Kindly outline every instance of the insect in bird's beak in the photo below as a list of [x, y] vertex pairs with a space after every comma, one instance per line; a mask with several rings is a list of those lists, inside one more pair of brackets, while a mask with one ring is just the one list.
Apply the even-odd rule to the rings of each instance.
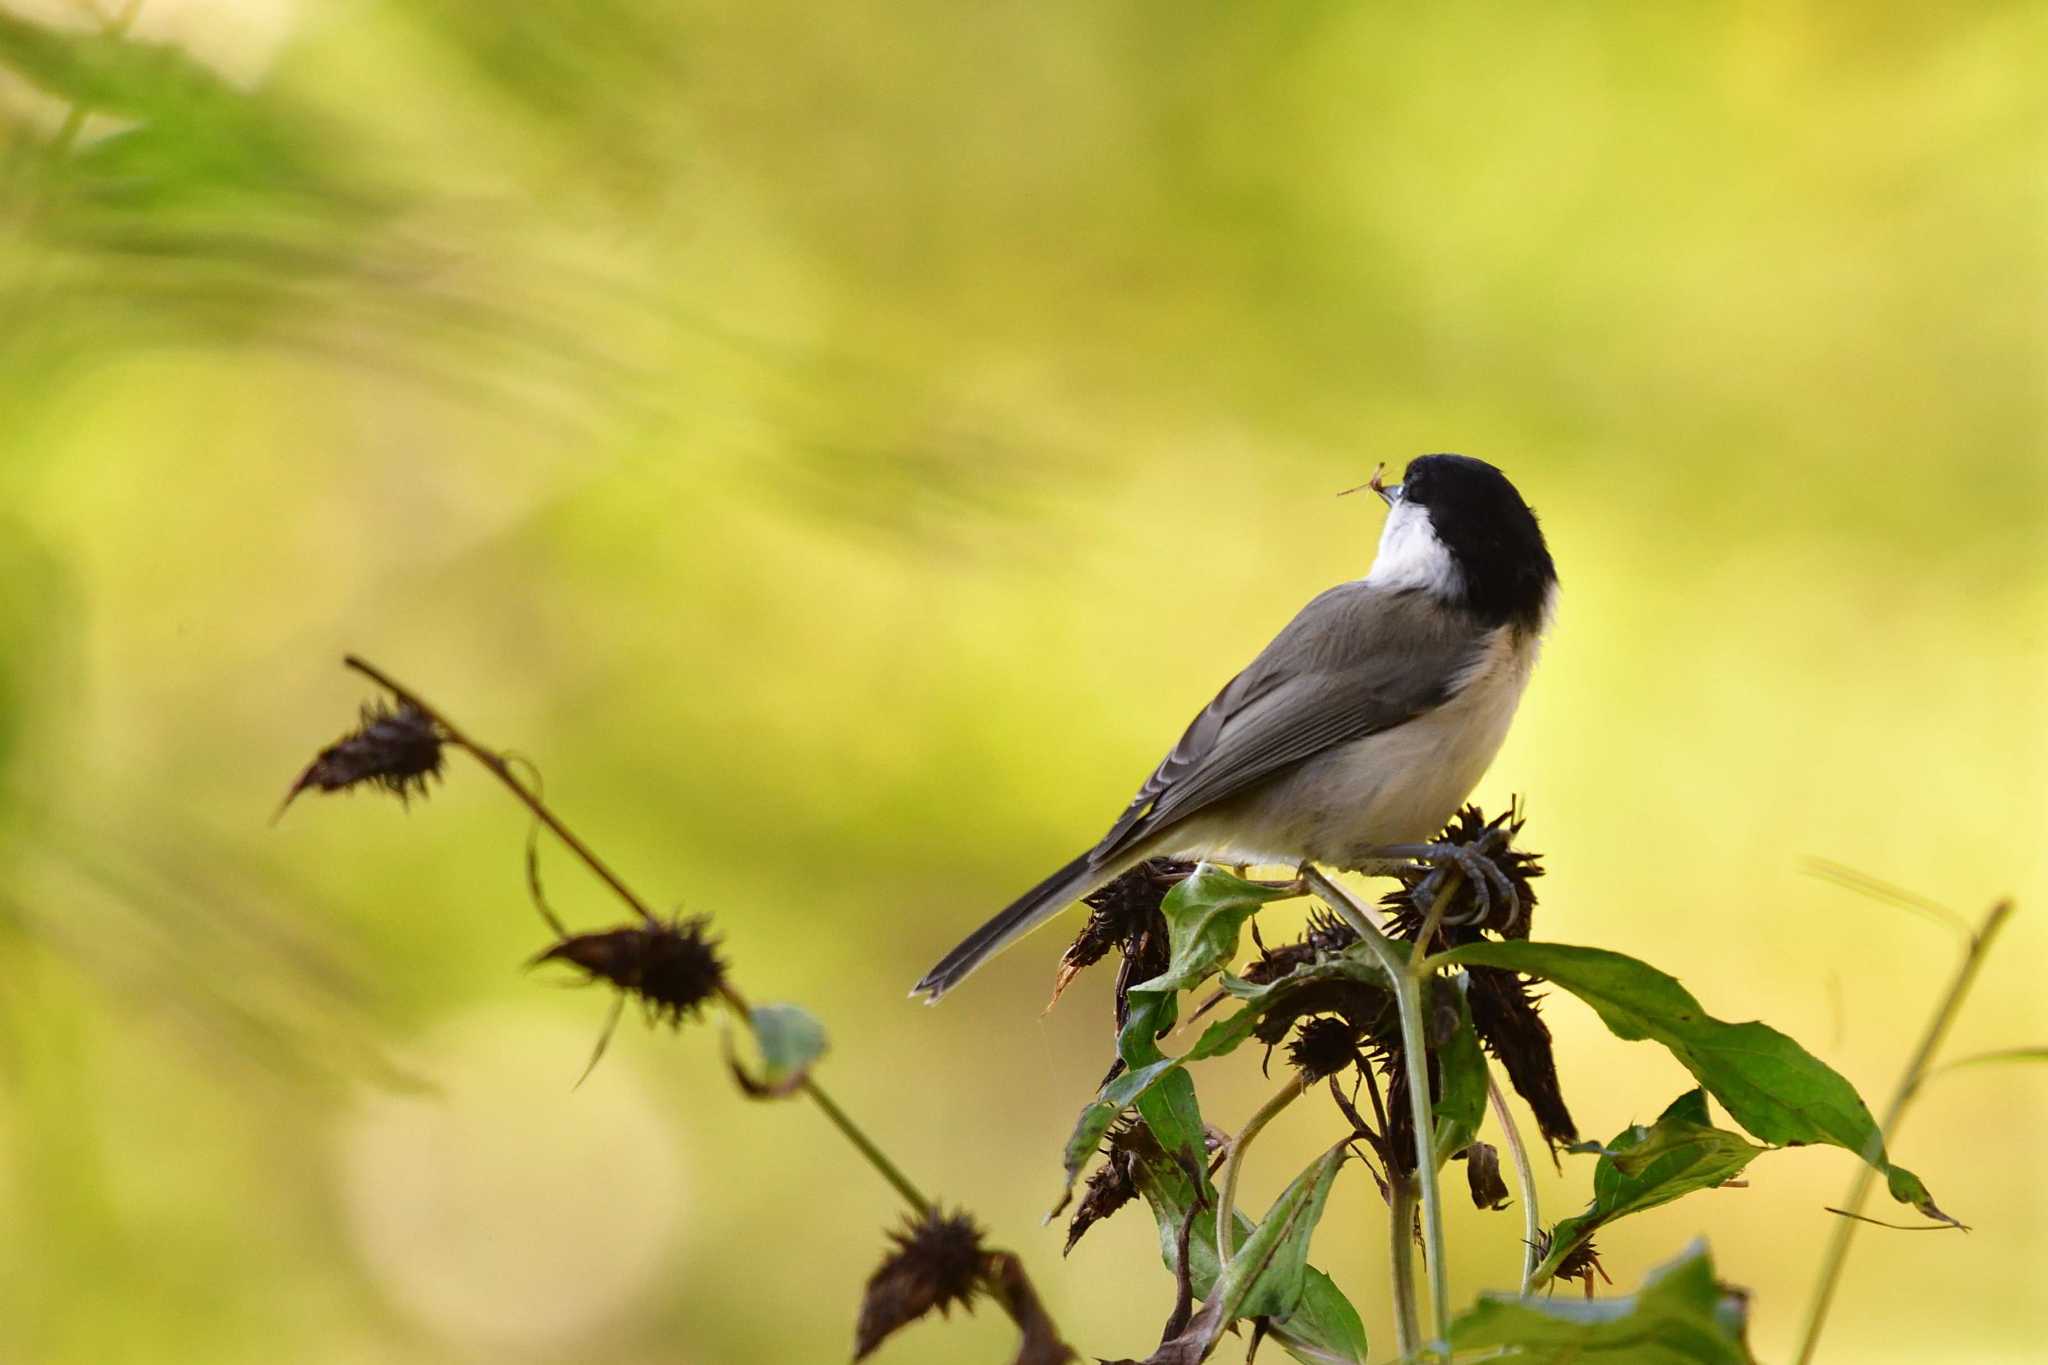
[[1384, 483], [1382, 477], [1386, 466], [1382, 461], [1367, 482], [1341, 491], [1337, 496], [1344, 496], [1369, 489], [1379, 495], [1383, 501], [1391, 507], [1401, 494], [1401, 484], [1388, 485]]
[[1402, 485], [1398, 483], [1389, 485], [1383, 482], [1382, 477], [1386, 466], [1382, 461], [1376, 468], [1368, 482], [1342, 491], [1338, 496], [1343, 496], [1367, 489], [1373, 490], [1390, 508], [1402, 495]]

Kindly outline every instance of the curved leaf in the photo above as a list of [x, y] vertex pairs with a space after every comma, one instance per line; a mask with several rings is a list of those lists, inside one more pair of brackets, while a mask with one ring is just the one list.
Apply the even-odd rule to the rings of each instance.
[[1870, 1111], [1847, 1080], [1786, 1035], [1760, 1022], [1729, 1023], [1713, 1018], [1677, 980], [1633, 958], [1604, 950], [1564, 944], [1511, 941], [1474, 943], [1440, 954], [1436, 962], [1500, 967], [1543, 978], [1583, 999], [1618, 1038], [1659, 1042], [1752, 1134], [1773, 1146], [1825, 1142], [1858, 1154], [1884, 1176], [1894, 1198], [1941, 1222], [1955, 1222], [1935, 1205], [1917, 1175], [1888, 1161], [1882, 1136]]
[[1634, 1125], [1615, 1137], [1606, 1147], [1594, 1172], [1592, 1203], [1584, 1213], [1563, 1220], [1554, 1228], [1549, 1248], [1533, 1275], [1532, 1286], [1548, 1281], [1565, 1258], [1591, 1238], [1597, 1228], [1616, 1219], [1667, 1203], [1695, 1190], [1717, 1187], [1738, 1174], [1757, 1155], [1768, 1150], [1709, 1123], [1705, 1093], [1697, 1088], [1677, 1098], [1652, 1126]]

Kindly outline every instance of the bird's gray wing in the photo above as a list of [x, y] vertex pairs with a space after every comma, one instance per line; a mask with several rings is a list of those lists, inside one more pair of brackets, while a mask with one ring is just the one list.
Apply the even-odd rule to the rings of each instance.
[[1446, 700], [1483, 643], [1483, 634], [1463, 615], [1414, 592], [1388, 592], [1354, 581], [1320, 594], [1198, 715], [1090, 856], [1103, 863], [1145, 838], [1324, 749], [1391, 728]]

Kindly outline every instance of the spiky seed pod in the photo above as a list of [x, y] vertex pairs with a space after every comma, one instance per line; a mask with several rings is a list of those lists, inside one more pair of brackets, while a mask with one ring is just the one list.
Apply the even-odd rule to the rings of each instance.
[[1590, 1301], [1594, 1296], [1594, 1276], [1611, 1286], [1613, 1282], [1605, 1271], [1593, 1241], [1589, 1239], [1575, 1248], [1562, 1259], [1553, 1275], [1555, 1280], [1577, 1280], [1582, 1284], [1585, 1297]]
[[982, 1244], [982, 1231], [965, 1211], [947, 1215], [936, 1208], [907, 1220], [902, 1228], [889, 1234], [895, 1247], [868, 1281], [856, 1331], [856, 1361], [866, 1357], [891, 1333], [936, 1309], [943, 1317], [956, 1304], [969, 1309], [988, 1271], [990, 1254]]
[[441, 778], [444, 737], [430, 717], [409, 701], [401, 701], [394, 711], [382, 698], [361, 706], [358, 728], [321, 750], [293, 784], [279, 808], [279, 814], [303, 791], [337, 792], [368, 784], [392, 794], [405, 803], [411, 794], [427, 795], [429, 777]]
[[700, 916], [663, 925], [632, 924], [610, 930], [567, 937], [540, 954], [534, 962], [564, 961], [582, 970], [591, 979], [605, 981], [645, 1004], [652, 1019], [678, 1025], [687, 1017], [694, 1017], [721, 989], [726, 968], [708, 931], [709, 917]]

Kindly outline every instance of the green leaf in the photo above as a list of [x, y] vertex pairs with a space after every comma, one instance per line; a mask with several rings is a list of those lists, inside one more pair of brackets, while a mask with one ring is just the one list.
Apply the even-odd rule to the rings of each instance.
[[[1202, 1173], [1200, 1194], [1206, 1205], [1195, 1215], [1189, 1240], [1188, 1273], [1193, 1294], [1206, 1300], [1217, 1280], [1213, 1210], [1217, 1193], [1207, 1177], [1206, 1130], [1187, 1062], [1223, 1055], [1250, 1037], [1257, 1011], [1213, 1024], [1184, 1056], [1168, 1058], [1156, 1041], [1176, 1020], [1178, 994], [1223, 969], [1235, 956], [1243, 923], [1259, 906], [1293, 893], [1247, 882], [1206, 864], [1170, 892], [1161, 906], [1169, 925], [1171, 956], [1167, 971], [1128, 990], [1128, 1014], [1117, 1044], [1126, 1069], [1083, 1109], [1064, 1151], [1068, 1198], [1079, 1174], [1121, 1112], [1135, 1107], [1162, 1151], [1138, 1162], [1137, 1184], [1155, 1218], [1166, 1268], [1178, 1275], [1178, 1236], [1197, 1195], [1187, 1168]], [[1271, 1323], [1274, 1340], [1307, 1365], [1367, 1361], [1368, 1344], [1363, 1324], [1355, 1309], [1323, 1272], [1306, 1266], [1296, 1307]], [[1248, 1218], [1238, 1213], [1236, 1244], [1244, 1246], [1256, 1230]], [[1243, 996], [1258, 991], [1226, 977], [1226, 987]]]
[[1232, 1319], [1250, 1317], [1285, 1317], [1296, 1309], [1304, 1293], [1310, 1241], [1338, 1171], [1348, 1157], [1349, 1140], [1333, 1147], [1295, 1178], [1274, 1203], [1249, 1239], [1236, 1252], [1213, 1297], [1236, 1308]]
[[1532, 1365], [1754, 1365], [1744, 1340], [1745, 1316], [1740, 1297], [1725, 1292], [1718, 1283], [1705, 1244], [1697, 1242], [1676, 1260], [1654, 1272], [1634, 1296], [1593, 1301], [1488, 1295], [1454, 1322], [1450, 1339], [1457, 1352], [1495, 1346], [1509, 1348], [1495, 1359]]
[[1435, 1107], [1434, 1150], [1439, 1169], [1456, 1153], [1468, 1147], [1476, 1138], [1487, 1106], [1488, 1082], [1487, 1062], [1478, 1039], [1461, 977], [1455, 991], [1459, 1021], [1452, 1035], [1434, 1054], [1439, 1068], [1439, 1092]]
[[1348, 1141], [1332, 1148], [1289, 1184], [1253, 1232], [1235, 1251], [1229, 1264], [1204, 1297], [1204, 1306], [1177, 1336], [1162, 1345], [1147, 1365], [1195, 1365], [1207, 1359], [1221, 1335], [1235, 1322], [1252, 1317], [1285, 1318], [1299, 1307], [1307, 1287], [1307, 1248], [1337, 1171], [1348, 1156]]
[[811, 1068], [828, 1048], [823, 1025], [807, 1011], [793, 1004], [770, 1004], [750, 1008], [749, 1023], [760, 1062], [759, 1075], [750, 1073], [727, 1047], [728, 1063], [743, 1091], [756, 1098], [779, 1098], [793, 1093], [807, 1077]]
[[1484, 965], [1518, 971], [1551, 981], [1587, 1002], [1618, 1038], [1660, 1042], [1752, 1134], [1773, 1146], [1825, 1142], [1859, 1155], [1884, 1176], [1894, 1198], [1939, 1221], [1955, 1222], [1937, 1208], [1918, 1176], [1888, 1161], [1881, 1133], [1870, 1112], [1849, 1082], [1790, 1038], [1761, 1022], [1729, 1023], [1713, 1018], [1677, 980], [1626, 955], [1574, 945], [1512, 941], [1469, 944], [1438, 956], [1438, 964]]
[[[1269, 1323], [1273, 1338], [1296, 1358], [1311, 1365], [1353, 1361], [1361, 1365], [1369, 1359], [1369, 1343], [1361, 1317], [1326, 1274], [1312, 1266], [1303, 1265], [1299, 1293], [1292, 1308]], [[1155, 1217], [1164, 1264], [1177, 1276], [1179, 1235], [1195, 1195], [1188, 1171], [1166, 1154], [1138, 1155], [1135, 1183]], [[1219, 1275], [1215, 1233], [1215, 1191], [1204, 1176], [1204, 1205], [1194, 1215], [1188, 1240], [1188, 1275], [1193, 1296], [1206, 1302], [1215, 1294]], [[1240, 1211], [1234, 1216], [1239, 1250], [1232, 1262], [1238, 1264], [1260, 1229]], [[1182, 1072], [1152, 1093], [1158, 1099], [1171, 1089], [1185, 1087], [1190, 1105], [1193, 1098], [1192, 1079]], [[1315, 1197], [1313, 1215], [1319, 1219], [1328, 1184]], [[1307, 1225], [1300, 1227], [1305, 1255]], [[1146, 1114], [1150, 1099], [1139, 1107]]]
[[1559, 1264], [1607, 1222], [1667, 1203], [1695, 1190], [1717, 1187], [1741, 1172], [1755, 1156], [1767, 1150], [1708, 1122], [1705, 1091], [1694, 1089], [1677, 1098], [1652, 1126], [1634, 1125], [1617, 1135], [1606, 1147], [1594, 1171], [1593, 1201], [1584, 1213], [1561, 1221], [1554, 1230], [1550, 1246], [1531, 1282], [1540, 1286], [1554, 1275]]
[[[1264, 903], [1292, 894], [1287, 889], [1263, 887], [1204, 864], [1169, 892], [1161, 907], [1170, 927], [1171, 961], [1165, 973], [1129, 988], [1127, 1019], [1119, 1038], [1119, 1053], [1127, 1068], [1082, 1109], [1063, 1152], [1066, 1186], [1055, 1212], [1066, 1205], [1081, 1171], [1116, 1118], [1187, 1062], [1228, 1052], [1249, 1035], [1248, 1025], [1240, 1035], [1219, 1034], [1214, 1025], [1184, 1058], [1166, 1058], [1155, 1041], [1176, 1018], [1178, 992], [1199, 984], [1234, 959], [1243, 922]], [[1163, 1147], [1201, 1157], [1203, 1136], [1190, 1087], [1172, 1092], [1158, 1111], [1165, 1128], [1145, 1114]]]
[[1206, 862], [1171, 890], [1162, 904], [1162, 912], [1168, 921], [1171, 953], [1168, 969], [1159, 976], [1131, 986], [1131, 996], [1169, 994], [1195, 986], [1230, 963], [1237, 954], [1240, 931], [1245, 920], [1266, 902], [1295, 895], [1291, 889], [1267, 887], [1242, 880]]

